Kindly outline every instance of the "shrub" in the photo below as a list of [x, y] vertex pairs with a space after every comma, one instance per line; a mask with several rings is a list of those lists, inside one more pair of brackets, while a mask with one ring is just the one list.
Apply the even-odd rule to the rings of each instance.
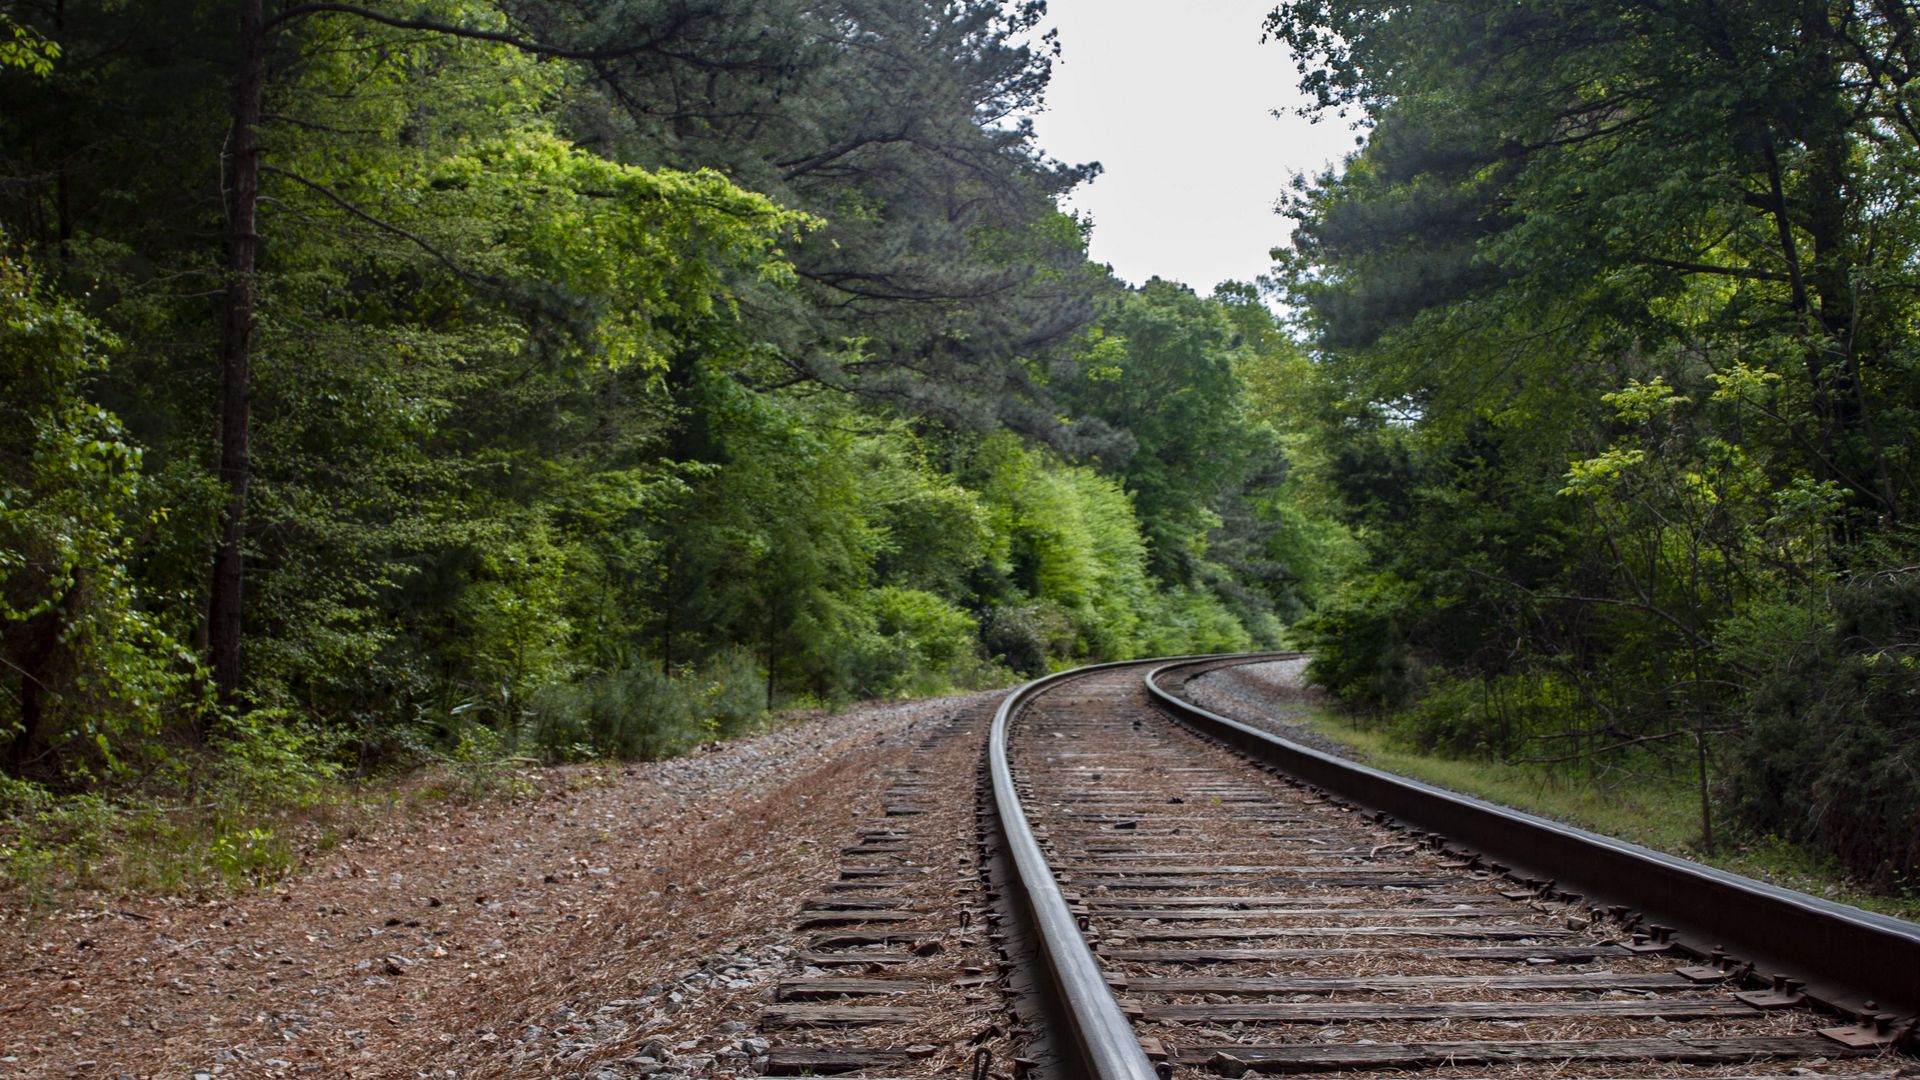
[[968, 680], [977, 664], [974, 649], [980, 628], [973, 617], [940, 596], [924, 591], [888, 586], [867, 591], [865, 603], [874, 625], [854, 664], [855, 689], [867, 696], [940, 693]]
[[981, 646], [991, 659], [1021, 675], [1034, 679], [1050, 671], [1052, 658], [1069, 655], [1072, 644], [1072, 623], [1057, 608], [1043, 602], [1028, 602], [1023, 604], [1004, 604], [988, 608], [981, 620], [979, 634]]
[[1734, 752], [1726, 780], [1731, 811], [1738, 824], [1758, 835], [1778, 835], [1806, 842], [1876, 890], [1913, 890], [1920, 879], [1920, 701], [1920, 573], [1904, 570], [1855, 579], [1836, 593], [1833, 621], [1798, 639], [1777, 642], [1777, 662], [1747, 699], [1747, 731]]
[[765, 671], [747, 650], [736, 648], [717, 653], [697, 668], [676, 672], [663, 671], [657, 661], [643, 660], [569, 684], [548, 686], [534, 695], [526, 723], [517, 731], [515, 742], [549, 759], [565, 761], [602, 757], [655, 760], [683, 753], [705, 740], [749, 733], [765, 715]]
[[105, 354], [113, 342], [74, 305], [45, 292], [25, 265], [0, 248], [0, 409], [0, 767], [79, 787], [114, 769], [124, 757], [147, 751], [169, 716], [194, 716], [202, 703], [194, 692], [195, 660], [162, 619], [130, 570], [137, 546], [142, 450], [115, 415], [84, 399], [80, 389], [106, 369]]
[[1342, 586], [1321, 609], [1293, 626], [1299, 646], [1314, 655], [1307, 669], [1308, 678], [1348, 704], [1370, 708], [1391, 708], [1403, 705], [1418, 693], [1422, 685], [1421, 671], [1411, 657], [1402, 629], [1402, 611], [1412, 602], [1415, 586], [1389, 574], [1381, 574]]
[[708, 731], [722, 738], [729, 738], [751, 733], [767, 716], [766, 674], [764, 668], [748, 648], [734, 647], [718, 652], [699, 667], [694, 677], [699, 687], [700, 700], [698, 707]]
[[211, 741], [212, 786], [218, 800], [239, 807], [255, 807], [277, 802], [298, 806], [311, 806], [340, 775], [342, 769], [333, 758], [333, 745], [341, 741], [337, 735], [329, 741], [320, 731], [298, 721], [283, 710], [253, 710], [227, 723], [221, 735]]
[[1167, 655], [1243, 651], [1253, 648], [1256, 644], [1238, 617], [1214, 594], [1204, 589], [1181, 586], [1155, 592], [1145, 620], [1138, 655]]
[[1516, 754], [1537, 736], [1564, 732], [1579, 706], [1578, 695], [1557, 674], [1528, 672], [1471, 679], [1447, 677], [1435, 673], [1420, 700], [1395, 718], [1395, 734], [1420, 750], [1455, 757], [1504, 758]]

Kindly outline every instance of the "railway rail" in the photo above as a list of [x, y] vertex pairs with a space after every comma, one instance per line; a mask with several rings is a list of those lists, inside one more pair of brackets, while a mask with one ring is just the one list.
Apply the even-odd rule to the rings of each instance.
[[1653, 1078], [1920, 1075], [1911, 1048], [1920, 987], [1920, 927], [1789, 893], [1342, 762], [1181, 701], [1181, 684], [1234, 658], [1099, 666], [1038, 680], [1006, 698], [995, 717], [988, 748], [993, 792], [1015, 880], [1007, 885], [1029, 912], [1040, 962], [1057, 999], [1070, 1071], [1104, 1080], [1256, 1073], [1386, 1074], [1442, 1069], [1447, 1075]]

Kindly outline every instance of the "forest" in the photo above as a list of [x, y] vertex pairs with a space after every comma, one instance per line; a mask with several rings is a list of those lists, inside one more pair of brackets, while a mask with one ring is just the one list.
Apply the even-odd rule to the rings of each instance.
[[1912, 896], [1920, 879], [1920, 569], [1914, 526], [1920, 395], [1920, 11], [1907, 2], [1393, 3], [1299, 0], [1274, 9], [1267, 32], [1293, 50], [1312, 111], [1365, 126], [1367, 146], [1336, 172], [1297, 181], [1284, 205], [1299, 227], [1275, 274], [1316, 346], [1311, 408], [1316, 483], [1365, 553], [1297, 631], [1321, 683], [1356, 706], [1391, 711], [1397, 731], [1434, 752], [1507, 758], [1592, 775], [1649, 775], [1697, 785], [1701, 849], [1725, 832], [1803, 844], [1864, 884]]
[[1056, 54], [1039, 3], [750, 0], [231, 4], [49, 0], [6, 5], [0, 31], [1, 382], [0, 425], [0, 776], [15, 869], [133, 820], [168, 832], [167, 806], [212, 807], [211, 844], [245, 873], [279, 864], [249, 808], [427, 764], [655, 758], [757, 727], [771, 709], [998, 685], [1080, 662], [1272, 646], [1306, 601], [1285, 550], [1314, 536], [1289, 508], [1278, 432], [1250, 402], [1238, 373], [1298, 352], [1250, 285], [1206, 296], [1167, 281], [1128, 288], [1086, 257], [1086, 225], [1055, 203], [1098, 168], [1049, 160], [1030, 130]]
[[1912, 892], [1920, 857], [1920, 569], [1912, 523], [1920, 432], [1920, 13], [1903, 0], [1286, 2], [1265, 19], [1275, 67], [1294, 62], [1313, 116], [1356, 129], [1360, 149], [1322, 175], [1276, 176], [1273, 275], [1203, 293], [1161, 278], [1133, 287], [1087, 257], [1090, 221], [1060, 208], [1100, 167], [1051, 159], [1032, 129], [1060, 52], [1040, 0], [231, 0], [8, 0], [0, 13], [0, 850], [15, 881], [198, 808], [194, 839], [229, 880], [271, 877], [287, 857], [253, 810], [428, 766], [656, 758], [759, 727], [771, 710], [995, 686], [1092, 660], [1298, 646], [1335, 699], [1428, 753], [1522, 763], [1559, 776], [1680, 785], [1698, 802], [1700, 851], [1733, 838], [1790, 841], [1880, 892]]

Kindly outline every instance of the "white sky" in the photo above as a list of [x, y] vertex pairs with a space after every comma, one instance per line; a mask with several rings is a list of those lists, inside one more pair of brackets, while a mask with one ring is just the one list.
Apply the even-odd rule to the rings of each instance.
[[1353, 149], [1354, 132], [1336, 118], [1313, 124], [1291, 113], [1301, 99], [1291, 57], [1281, 44], [1260, 45], [1263, 19], [1276, 0], [1048, 0], [1048, 25], [1059, 30], [1063, 53], [1048, 90], [1048, 109], [1035, 119], [1040, 145], [1053, 157], [1071, 163], [1099, 160], [1106, 171], [1066, 204], [1093, 217], [1091, 257], [1135, 285], [1155, 275], [1187, 283], [1205, 295], [1222, 279], [1250, 280], [1270, 270], [1269, 250], [1284, 241], [1288, 222], [1272, 211], [1294, 172], [1315, 173]]

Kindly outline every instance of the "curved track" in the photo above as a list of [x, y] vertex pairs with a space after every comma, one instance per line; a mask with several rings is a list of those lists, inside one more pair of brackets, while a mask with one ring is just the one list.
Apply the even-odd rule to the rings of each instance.
[[[1707, 963], [1624, 906], [1570, 896], [1547, 880], [1518, 881], [1476, 855], [1362, 809], [1174, 722], [1145, 689], [1146, 665], [1111, 665], [1044, 679], [1011, 696], [996, 716], [990, 760], [1003, 826], [1043, 942], [1042, 954], [1072, 1018], [1072, 1038], [1087, 1076], [1142, 1080], [1150, 1068], [1187, 1075], [1316, 1072], [1391, 1074], [1438, 1069], [1473, 1076], [1684, 1077], [1895, 1074], [1916, 1064], [1888, 1046], [1902, 1032], [1902, 1017], [1860, 1025], [1806, 1008], [1799, 986], [1758, 979], [1738, 962]], [[1846, 972], [1814, 971], [1797, 977], [1843, 983]], [[1831, 913], [1806, 908], [1809, 933]]]

